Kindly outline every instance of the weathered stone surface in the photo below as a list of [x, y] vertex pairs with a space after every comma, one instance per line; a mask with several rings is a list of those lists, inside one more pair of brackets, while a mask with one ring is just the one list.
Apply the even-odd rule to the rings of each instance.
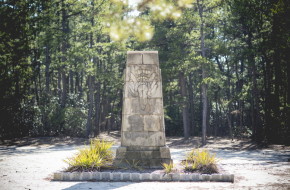
[[150, 158], [150, 168], [158, 168], [162, 166], [163, 160], [161, 159], [152, 158], [151, 160]]
[[160, 158], [160, 151], [142, 151], [141, 153], [141, 157], [146, 158]]
[[203, 181], [210, 181], [211, 176], [207, 174], [203, 174], [202, 177]]
[[127, 98], [124, 100], [123, 113], [125, 115], [139, 114], [142, 115], [163, 115], [163, 106], [162, 99], [158, 98], [149, 98], [145, 99], [131, 98]]
[[229, 174], [230, 176], [230, 180], [233, 184], [234, 182], [234, 174]]
[[159, 65], [158, 55], [158, 51], [128, 51], [127, 54], [127, 65], [133, 65], [146, 64]]
[[161, 175], [159, 174], [152, 173], [151, 176], [152, 180], [155, 181], [159, 181], [161, 179]]
[[131, 176], [131, 180], [134, 181], [140, 181], [140, 174], [138, 173], [132, 173]]
[[143, 54], [143, 60], [144, 64], [150, 64], [159, 65], [158, 54], [158, 53], [156, 50], [155, 52], [151, 51], [153, 52], [149, 52], [145, 54]]
[[122, 178], [123, 181], [130, 181], [131, 179], [131, 173], [123, 173]]
[[138, 132], [143, 132], [144, 130], [144, 116], [138, 115], [139, 114], [136, 114], [132, 115], [124, 115], [124, 118], [123, 131]]
[[161, 177], [162, 181], [172, 181], [172, 174], [163, 174]]
[[127, 64], [125, 72], [125, 81], [123, 97], [122, 124], [121, 142], [121, 150], [117, 149], [115, 164], [119, 163], [121, 165], [126, 163], [123, 162], [134, 162], [138, 161], [141, 167], [160, 168], [162, 163], [170, 163], [171, 159], [169, 148], [165, 147], [165, 135], [164, 116], [163, 105], [161, 72], [159, 68], [158, 53], [157, 51], [148, 51], [142, 52], [128, 52], [127, 57]]
[[162, 158], [162, 163], [170, 164], [172, 161], [172, 159], [170, 158]]
[[163, 132], [134, 132], [126, 131], [121, 134], [123, 137], [121, 142], [122, 146], [157, 146], [162, 147], [160, 146], [165, 146], [165, 137]]
[[53, 177], [55, 181], [56, 180], [64, 180], [62, 179], [63, 173], [54, 173]]
[[199, 176], [201, 175], [197, 174], [192, 174], [191, 177], [191, 179], [189, 180], [194, 181], [200, 181]]
[[82, 179], [83, 180], [91, 180], [92, 178], [92, 173], [90, 172], [83, 172]]
[[121, 181], [121, 174], [123, 174], [119, 172], [117, 173], [112, 173], [113, 177], [112, 175], [112, 180], [115, 181]]
[[133, 65], [137, 64], [138, 65], [142, 64], [142, 54], [140, 52], [136, 52], [137, 51], [133, 52], [127, 52], [127, 65]]
[[147, 131], [162, 131], [164, 127], [163, 124], [163, 117], [158, 115], [145, 115], [144, 118], [144, 130]]
[[190, 181], [191, 179], [190, 180], [191, 176], [190, 174], [180, 174], [180, 179], [178, 180], [183, 181]]
[[92, 175], [93, 180], [97, 180], [97, 181], [101, 180], [101, 173], [99, 172], [94, 172]]
[[149, 181], [150, 179], [150, 175], [152, 174], [148, 173], [145, 173], [141, 174], [141, 181]]
[[72, 172], [71, 174], [70, 172], [71, 178], [70, 180], [75, 181], [77, 181], [81, 180], [80, 177], [79, 173], [77, 172]]
[[126, 152], [127, 151], [127, 147], [121, 147], [123, 146], [119, 147], [118, 148], [116, 152], [118, 154], [122, 154]]
[[180, 174], [179, 173], [176, 173], [172, 174], [172, 177], [173, 181], [176, 181], [180, 180]]
[[129, 160], [140, 159], [141, 159], [141, 152], [139, 151], [127, 151], [125, 155], [125, 158]]
[[160, 157], [163, 158], [170, 158], [170, 152], [169, 147], [165, 146], [166, 147], [160, 147]]
[[104, 181], [109, 181], [110, 179], [110, 174], [112, 173], [108, 172], [102, 172], [101, 175], [101, 179]]
[[70, 173], [64, 173], [63, 178], [64, 181], [70, 181], [71, 180], [70, 177], [71, 177]]
[[127, 148], [127, 151], [152, 151], [156, 150], [154, 151], [159, 151], [160, 147], [152, 146], [139, 146], [137, 147], [133, 146], [129, 146], [125, 148]]

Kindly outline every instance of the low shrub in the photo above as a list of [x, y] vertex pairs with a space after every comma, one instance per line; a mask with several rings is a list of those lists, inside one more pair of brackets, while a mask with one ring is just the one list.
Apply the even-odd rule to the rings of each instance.
[[112, 147], [113, 143], [99, 140], [91, 140], [90, 142], [90, 146], [87, 148], [80, 149], [76, 155], [74, 157], [64, 160], [69, 166], [66, 171], [86, 171], [99, 170], [103, 168], [111, 167], [113, 162], [113, 152], [109, 149]]
[[162, 165], [166, 174], [168, 174], [173, 171], [174, 165], [172, 161], [169, 163], [170, 164], [164, 163]]
[[217, 173], [218, 173], [218, 169], [216, 164], [217, 162], [217, 160], [215, 154], [212, 154], [207, 151], [208, 150], [202, 149], [195, 149], [193, 150], [187, 154], [186, 158], [183, 162], [185, 171], [192, 172], [198, 172], [206, 174]]

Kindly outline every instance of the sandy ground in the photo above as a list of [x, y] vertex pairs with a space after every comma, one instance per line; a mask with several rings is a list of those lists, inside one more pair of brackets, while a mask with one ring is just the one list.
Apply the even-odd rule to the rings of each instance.
[[[56, 190], [60, 189], [67, 190], [98, 189], [102, 190], [113, 189], [123, 190], [144, 189], [156, 190], [171, 189], [259, 189], [290, 189], [290, 147], [275, 145], [262, 148], [248, 140], [210, 139], [205, 148], [215, 153], [220, 160], [219, 163], [226, 172], [235, 174], [235, 183], [193, 182], [141, 182], [137, 183], [127, 182], [58, 182], [50, 180], [53, 172], [59, 171], [66, 167], [66, 163], [63, 162], [64, 159], [73, 155], [77, 149], [83, 147], [86, 140], [74, 138], [23, 138], [16, 141], [3, 143], [0, 146], [0, 190], [14, 190], [29, 189], [33, 190], [44, 189], [49, 189]], [[174, 138], [167, 138], [167, 143], [170, 148], [173, 160], [177, 162], [183, 159], [186, 153], [193, 148], [200, 146], [200, 138], [194, 138], [186, 140], [179, 137]], [[118, 134], [107, 135], [103, 134], [102, 137], [115, 142], [114, 149], [119, 145]]]

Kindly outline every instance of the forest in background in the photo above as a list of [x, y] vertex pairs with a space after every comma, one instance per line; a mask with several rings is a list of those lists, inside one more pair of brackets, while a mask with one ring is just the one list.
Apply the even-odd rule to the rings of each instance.
[[[147, 0], [139, 17], [151, 23], [152, 28], [145, 27], [141, 21], [136, 25], [135, 36], [127, 36], [127, 26], [117, 25], [108, 20], [108, 13], [116, 8], [116, 0], [1, 0], [0, 5], [0, 139], [6, 139], [27, 136], [64, 136], [93, 137], [101, 133], [120, 129], [121, 125], [123, 82], [123, 72], [126, 62], [126, 51], [155, 50], [159, 52], [159, 59], [162, 72], [166, 136], [202, 136], [205, 143], [206, 136], [221, 136], [233, 138], [249, 137], [258, 142], [290, 144], [290, 126], [289, 122], [290, 108], [290, 32], [289, 3], [285, 0], [200, 0], [190, 1], [190, 8], [182, 8], [182, 16], [178, 19], [162, 19], [146, 7], [146, 3], [156, 1], [156, 5], [162, 5], [163, 0]], [[130, 18], [130, 14], [125, 8], [120, 18]], [[142, 37], [152, 33], [152, 37], [148, 40]], [[109, 30], [106, 26], [110, 22], [114, 27]], [[175, 4], [186, 0], [168, 1]]]

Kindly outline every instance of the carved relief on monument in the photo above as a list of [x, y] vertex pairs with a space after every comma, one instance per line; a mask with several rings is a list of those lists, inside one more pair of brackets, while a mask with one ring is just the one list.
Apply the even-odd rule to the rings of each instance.
[[[139, 112], [145, 112], [149, 114], [153, 112], [154, 110], [154, 101], [150, 100], [150, 98], [153, 98], [162, 97], [161, 86], [159, 69], [154, 65], [137, 65], [139, 66], [134, 65], [129, 67], [126, 76], [127, 80], [126, 84], [125, 97], [133, 98], [137, 98], [138, 102], [138, 105], [133, 106], [137, 108], [138, 108]], [[131, 103], [136, 104], [136, 101]], [[135, 111], [137, 111], [136, 108]]]
[[129, 83], [129, 95], [132, 97], [149, 98], [153, 96], [153, 92], [160, 88], [160, 83], [159, 85], [160, 79], [160, 75], [158, 71], [156, 66], [152, 65], [145, 65], [135, 66], [135, 65], [129, 67], [126, 75], [127, 77], [127, 81], [125, 81]]
[[127, 105], [124, 108], [123, 114], [163, 114], [163, 107], [162, 99], [154, 98], [143, 99], [137, 98], [126, 98], [123, 103]]

